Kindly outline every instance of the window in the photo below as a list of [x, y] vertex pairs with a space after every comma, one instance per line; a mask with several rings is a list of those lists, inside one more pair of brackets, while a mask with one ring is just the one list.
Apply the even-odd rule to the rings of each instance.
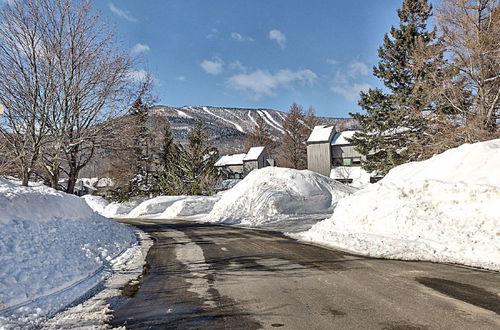
[[344, 184], [349, 184], [353, 182], [353, 179], [337, 179], [335, 180]]
[[361, 166], [361, 158], [359, 157], [347, 157], [345, 158], [333, 158], [332, 161], [332, 165], [336, 167], [339, 166]]
[[352, 159], [348, 158], [344, 158], [342, 161], [342, 165], [345, 166], [351, 166], [352, 164]]

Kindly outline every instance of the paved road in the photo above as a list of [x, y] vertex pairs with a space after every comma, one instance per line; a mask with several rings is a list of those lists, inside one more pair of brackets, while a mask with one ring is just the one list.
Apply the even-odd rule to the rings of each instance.
[[500, 329], [500, 277], [497, 273], [433, 263], [393, 261], [367, 258], [299, 243], [276, 233], [202, 224], [176, 220], [160, 221], [154, 220], [126, 220], [151, 234], [155, 242], [147, 257], [150, 269], [136, 294], [115, 307], [113, 325], [131, 328], [204, 329], [398, 329]]

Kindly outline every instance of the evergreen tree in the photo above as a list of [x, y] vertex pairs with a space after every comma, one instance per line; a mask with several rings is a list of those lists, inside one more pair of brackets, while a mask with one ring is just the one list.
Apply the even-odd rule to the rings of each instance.
[[307, 151], [306, 142], [309, 135], [310, 131], [305, 122], [305, 118], [303, 108], [296, 103], [293, 103], [290, 108], [290, 112], [286, 118], [283, 124], [284, 133], [281, 145], [279, 150], [280, 158], [280, 166], [288, 167], [296, 169], [305, 169], [307, 166]]
[[218, 150], [214, 147], [208, 144], [208, 136], [200, 123], [190, 130], [188, 137], [188, 143], [184, 146], [179, 145], [179, 154], [177, 166], [178, 168], [178, 176], [182, 184], [183, 193], [190, 195], [199, 195], [211, 192], [215, 184], [217, 177], [217, 172], [215, 167], [215, 163], [219, 156]]
[[174, 195], [178, 194], [182, 186], [180, 179], [180, 169], [178, 165], [179, 155], [179, 146], [174, 141], [170, 127], [170, 124], [165, 127], [162, 146], [160, 154], [160, 164], [161, 172], [158, 176], [158, 186], [159, 192], [163, 195]]
[[437, 109], [439, 105], [432, 101], [428, 96], [433, 87], [430, 76], [439, 69], [437, 61], [430, 60], [424, 61], [426, 65], [415, 65], [415, 56], [417, 48], [429, 46], [438, 41], [436, 37], [436, 30], [427, 31], [426, 21], [431, 15], [432, 6], [425, 0], [404, 0], [402, 8], [397, 11], [400, 21], [399, 27], [392, 27], [389, 35], [385, 33], [383, 45], [378, 50], [380, 61], [374, 69], [374, 75], [382, 81], [388, 92], [378, 89], [371, 89], [366, 92], [362, 92], [359, 104], [367, 114], [351, 114], [360, 124], [362, 130], [354, 135], [352, 142], [360, 153], [366, 156], [366, 160], [362, 164], [364, 169], [382, 175], [386, 174], [391, 168], [406, 162], [418, 159], [421, 140], [428, 128], [429, 122], [425, 114]]
[[151, 188], [151, 155], [149, 142], [148, 117], [148, 108], [142, 101], [141, 97], [138, 97], [130, 109], [129, 113], [131, 120], [131, 125], [133, 144], [133, 151], [134, 159], [132, 161], [135, 168], [135, 175], [130, 182], [130, 192], [132, 196], [139, 195], [150, 192]]

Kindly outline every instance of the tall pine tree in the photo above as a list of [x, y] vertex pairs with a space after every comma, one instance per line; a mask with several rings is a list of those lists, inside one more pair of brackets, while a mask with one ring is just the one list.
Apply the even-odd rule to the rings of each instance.
[[434, 110], [438, 106], [428, 97], [429, 91], [433, 88], [429, 75], [440, 68], [432, 61], [426, 61], [426, 65], [414, 65], [416, 49], [437, 42], [435, 29], [431, 31], [427, 30], [426, 22], [431, 15], [432, 6], [425, 0], [404, 0], [402, 8], [397, 11], [400, 21], [399, 27], [392, 27], [390, 33], [384, 35], [384, 42], [378, 51], [380, 61], [374, 69], [374, 75], [382, 81], [387, 91], [380, 89], [371, 89], [366, 92], [362, 92], [359, 104], [367, 114], [351, 114], [359, 123], [361, 127], [360, 131], [354, 135], [352, 142], [360, 153], [366, 156], [366, 160], [362, 164], [364, 169], [384, 176], [393, 167], [419, 158], [419, 144], [427, 129], [428, 121], [425, 114]]
[[158, 176], [158, 190], [163, 195], [174, 195], [178, 194], [182, 186], [180, 171], [178, 164], [180, 148], [174, 141], [169, 123], [167, 124], [163, 133], [163, 140], [159, 159], [161, 172]]
[[219, 156], [218, 150], [209, 144], [207, 135], [200, 123], [190, 130], [188, 137], [188, 142], [186, 146], [179, 145], [179, 157], [177, 162], [179, 179], [181, 180], [183, 193], [189, 195], [199, 195], [211, 192], [215, 184], [217, 177], [217, 172], [215, 167], [215, 163]]

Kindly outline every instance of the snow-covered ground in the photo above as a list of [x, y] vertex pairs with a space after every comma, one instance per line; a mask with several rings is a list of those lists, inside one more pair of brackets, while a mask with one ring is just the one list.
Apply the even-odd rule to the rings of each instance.
[[84, 200], [92, 209], [100, 214], [103, 214], [106, 208], [109, 204], [110, 203], [103, 198], [103, 197], [91, 195], [85, 195], [80, 198], [83, 198]]
[[127, 250], [119, 257], [111, 261], [113, 273], [103, 284], [103, 289], [95, 295], [79, 304], [65, 310], [57, 314], [53, 317], [42, 321], [41, 326], [45, 329], [73, 329], [77, 328], [96, 329], [110, 329], [108, 323], [112, 317], [111, 313], [116, 303], [120, 303], [121, 289], [128, 284], [135, 284], [142, 274], [146, 256], [153, 243], [152, 239], [144, 232], [138, 231], [137, 233], [140, 237], [141, 245], [137, 245]]
[[442, 262], [448, 262], [500, 270], [500, 241], [498, 237], [500, 230], [500, 139], [474, 144], [466, 144], [454, 149], [449, 150], [426, 161], [409, 163], [395, 168], [382, 180], [340, 201], [331, 218], [318, 223], [307, 232], [292, 235], [300, 239], [328, 245], [375, 257]]
[[6, 180], [0, 179], [0, 269], [0, 328], [35, 326], [42, 318], [52, 315], [84, 295], [98, 284], [112, 272], [113, 264], [117, 265], [124, 261], [124, 253], [137, 244], [136, 236], [130, 228], [103, 217], [94, 212], [81, 198], [53, 190], [44, 186], [32, 187], [21, 187]]
[[344, 185], [334, 180], [308, 170], [297, 171], [299, 170], [275, 167], [268, 167], [253, 171], [234, 187], [222, 194], [221, 198], [214, 206], [212, 211], [207, 217], [207, 221], [215, 223], [232, 224], [254, 227], [260, 227], [279, 226], [279, 228], [288, 228], [299, 225], [305, 225], [311, 221], [316, 221], [330, 216], [338, 200], [356, 191], [356, 189]]
[[[115, 202], [109, 203], [104, 209], [101, 214], [99, 211], [101, 209], [97, 207], [94, 210], [104, 216], [110, 218], [114, 218], [127, 217], [128, 213], [131, 211], [147, 199], [142, 197], [137, 197], [125, 202], [121, 203]], [[95, 205], [92, 202], [87, 204], [94, 209]]]

